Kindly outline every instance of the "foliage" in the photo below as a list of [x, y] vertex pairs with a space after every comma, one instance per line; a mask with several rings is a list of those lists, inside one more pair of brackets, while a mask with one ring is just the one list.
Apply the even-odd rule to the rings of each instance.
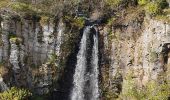
[[113, 23], [116, 19], [117, 18], [113, 17], [109, 19], [107, 23], [108, 26], [109, 24], [109, 26], [113, 24]]
[[41, 16], [40, 24], [41, 23], [43, 25], [47, 24], [49, 20], [49, 17], [47, 16]]
[[123, 92], [121, 98], [124, 98], [132, 100], [167, 100], [170, 95], [170, 87], [167, 82], [158, 83], [157, 81], [153, 81], [153, 80], [148, 82], [144, 87], [140, 88], [136, 86], [135, 81], [133, 78], [133, 74], [132, 72], [130, 73], [126, 76], [126, 79], [123, 84]]
[[55, 64], [55, 63], [57, 59], [57, 55], [54, 53], [52, 53], [50, 57], [48, 62], [51, 64]]
[[169, 6], [169, 5], [166, 0], [156, 0], [156, 1], [159, 5], [161, 9], [164, 9]]
[[84, 26], [85, 22], [84, 18], [82, 17], [73, 18], [72, 16], [64, 16], [64, 20], [66, 23], [70, 23], [72, 27], [76, 27], [80, 29]]
[[150, 0], [138, 0], [138, 4], [140, 5], [144, 5], [148, 3]]
[[32, 95], [30, 91], [29, 93], [29, 91], [25, 89], [21, 89], [16, 87], [13, 87], [9, 90], [5, 91], [2, 93], [0, 93], [0, 100], [25, 100], [29, 98], [27, 97], [30, 97]]
[[36, 9], [34, 8], [29, 4], [18, 2], [14, 2], [10, 4], [10, 7], [14, 10], [18, 12], [32, 12], [30, 13], [35, 12], [34, 10]]
[[166, 23], [170, 23], [170, 19], [168, 15], [170, 14], [170, 9], [164, 9], [161, 15], [158, 15], [154, 18], [157, 20], [159, 20]]
[[162, 10], [159, 4], [154, 2], [151, 2], [147, 4], [145, 8], [146, 12], [150, 14], [151, 15], [156, 15], [162, 12], [160, 11]]
[[145, 90], [147, 91], [143, 91], [145, 94], [145, 98], [147, 98], [149, 100], [167, 100], [170, 94], [170, 86], [165, 82], [164, 82], [160, 84], [157, 82], [155, 81], [151, 81], [147, 83], [146, 88]]
[[79, 17], [75, 19], [74, 18], [72, 25], [75, 26], [79, 27], [80, 30], [84, 25], [85, 21], [84, 19], [85, 18]]
[[113, 7], [120, 5], [123, 0], [105, 0], [106, 4], [110, 5], [111, 6], [115, 6]]

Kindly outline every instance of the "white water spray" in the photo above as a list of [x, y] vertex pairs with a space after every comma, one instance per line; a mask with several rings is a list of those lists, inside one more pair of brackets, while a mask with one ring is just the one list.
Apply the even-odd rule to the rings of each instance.
[[90, 76], [92, 76], [90, 78], [90, 82], [92, 90], [92, 95], [91, 100], [98, 100], [99, 98], [99, 93], [98, 78], [99, 73], [98, 66], [99, 68], [98, 63], [98, 34], [96, 29], [96, 35], [93, 36], [94, 43], [93, 47], [92, 56], [92, 63], [91, 61], [92, 68], [92, 72]]
[[86, 70], [86, 46], [87, 42], [86, 39], [87, 41], [87, 36], [90, 30], [89, 26], [88, 28], [87, 26], [84, 31], [83, 36], [81, 40], [80, 49], [77, 56], [77, 62], [75, 71], [73, 84], [74, 84], [71, 96], [71, 100], [84, 100], [84, 95], [83, 91], [85, 83], [85, 79], [84, 75]]

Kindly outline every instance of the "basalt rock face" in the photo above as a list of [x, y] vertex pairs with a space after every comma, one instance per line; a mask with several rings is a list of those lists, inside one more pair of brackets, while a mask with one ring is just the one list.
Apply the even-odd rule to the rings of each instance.
[[[144, 16], [142, 21], [137, 20], [132, 22], [134, 23], [132, 24], [131, 25], [131, 21], [117, 25], [108, 26], [100, 27], [100, 48], [104, 49], [100, 49], [101, 55], [101, 65], [100, 63], [101, 69], [101, 78], [102, 76], [101, 83], [102, 83], [101, 87], [105, 93], [103, 91], [103, 96], [105, 100], [106, 95], [110, 97], [107, 98], [117, 98], [120, 94], [121, 93], [126, 91], [121, 89], [125, 86], [124, 85], [128, 80], [126, 79], [128, 71], [132, 71], [133, 76], [132, 77], [133, 80], [135, 80], [135, 84], [139, 87], [142, 87], [146, 85], [148, 81], [154, 80], [158, 82], [162, 82], [163, 80], [162, 76], [167, 73], [169, 72], [169, 54], [170, 50], [169, 48], [170, 38], [170, 24], [159, 21], [145, 17]], [[168, 76], [169, 75], [163, 77], [168, 81]]]
[[[23, 17], [17, 16], [13, 13], [9, 12], [4, 12], [6, 13], [2, 13], [1, 30], [1, 35], [2, 33], [1, 40], [2, 38], [1, 47], [1, 56], [0, 54], [1, 59], [0, 59], [4, 64], [10, 70], [12, 74], [10, 74], [10, 79], [6, 79], [6, 82], [12, 86], [25, 87], [30, 89], [38, 94], [44, 94], [49, 93], [50, 90], [53, 85], [52, 81], [53, 82], [57, 80], [56, 76], [57, 72], [57, 63], [56, 59], [57, 55], [59, 57], [60, 50], [57, 49], [61, 46], [61, 45], [65, 28], [64, 23], [60, 20], [59, 20], [53, 24], [52, 23], [44, 25], [40, 25], [40, 18], [36, 16], [31, 16]], [[59, 39], [57, 38], [58, 34], [61, 35]]]
[[[70, 26], [74, 23], [68, 22], [64, 23], [63, 19], [53, 20], [55, 22], [50, 22], [47, 24], [40, 23], [41, 18], [37, 16], [33, 15], [19, 16], [10, 12], [5, 12], [1, 13], [1, 21], [0, 60], [8, 70], [5, 76], [3, 74], [0, 82], [0, 86], [3, 87], [2, 91], [8, 87], [13, 86], [29, 88], [31, 90], [35, 93], [41, 95], [53, 92], [51, 99], [64, 100], [69, 100], [73, 85], [74, 76], [77, 59], [76, 57], [80, 48], [79, 49], [83, 29], [77, 28]], [[131, 76], [137, 86], [142, 87], [146, 85], [151, 79], [161, 83], [165, 78], [170, 81], [170, 24], [155, 19], [149, 18], [142, 13], [136, 18], [132, 18], [128, 20], [122, 16], [117, 23], [113, 23], [109, 25], [103, 24], [101, 20], [91, 21], [87, 20], [88, 27], [95, 27], [99, 31], [98, 42], [99, 40], [97, 55], [97, 64], [99, 63], [99, 73], [99, 86], [100, 94], [99, 98], [103, 100], [113, 100], [125, 92], [125, 85], [128, 81], [127, 76], [130, 70], [133, 75]], [[88, 53], [87, 62], [91, 62], [93, 42], [92, 41], [94, 32], [90, 32], [87, 44], [89, 48], [87, 48]], [[87, 71], [90, 65], [92, 64], [88, 63]], [[166, 74], [166, 76], [162, 75]]]

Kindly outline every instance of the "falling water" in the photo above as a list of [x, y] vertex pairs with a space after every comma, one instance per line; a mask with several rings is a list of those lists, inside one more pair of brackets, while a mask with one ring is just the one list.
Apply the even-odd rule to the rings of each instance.
[[92, 72], [90, 76], [91, 76], [90, 79], [92, 91], [92, 95], [91, 100], [98, 100], [99, 98], [99, 94], [98, 79], [99, 72], [98, 67], [98, 33], [96, 28], [96, 35], [93, 36], [94, 43], [93, 48], [92, 55], [92, 59], [91, 63], [92, 67]]
[[83, 36], [81, 40], [80, 49], [77, 56], [77, 63], [75, 71], [73, 84], [74, 84], [71, 96], [71, 100], [84, 100], [84, 95], [83, 91], [85, 82], [84, 73], [85, 75], [86, 65], [86, 46], [87, 42], [86, 39], [87, 41], [87, 36], [90, 30], [89, 26], [88, 28], [87, 26], [84, 31]]
[[[92, 100], [99, 100], [99, 94], [98, 77], [99, 73], [98, 66], [98, 36], [97, 29], [96, 29], [93, 27], [89, 27], [89, 26], [85, 28], [82, 39], [81, 40], [80, 49], [77, 56], [77, 63], [75, 71], [73, 85], [74, 83], [73, 89], [71, 95], [71, 100], [87, 100], [85, 99]], [[90, 33], [91, 28], [93, 28], [96, 30], [96, 34], [92, 35], [93, 36], [93, 40], [90, 40], [95, 42], [91, 44], [93, 44], [91, 61], [89, 62], [90, 64], [90, 70], [87, 70], [88, 65], [87, 56], [88, 52], [87, 48], [89, 48], [88, 45]], [[88, 84], [90, 85], [85, 85]], [[86, 93], [88, 94], [85, 94]]]
[[0, 77], [0, 90], [3, 91], [8, 90], [8, 88], [6, 84], [4, 82], [2, 77]]

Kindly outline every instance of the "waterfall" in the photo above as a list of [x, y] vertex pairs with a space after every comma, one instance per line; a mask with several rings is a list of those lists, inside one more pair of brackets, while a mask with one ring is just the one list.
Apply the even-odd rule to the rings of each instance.
[[77, 56], [77, 63], [75, 71], [73, 84], [74, 84], [71, 96], [71, 100], [83, 100], [84, 98], [83, 90], [84, 88], [85, 80], [84, 76], [86, 67], [86, 46], [87, 42], [86, 39], [87, 41], [87, 36], [90, 30], [89, 29], [91, 28], [86, 27], [84, 31], [83, 36], [81, 40], [80, 49]]
[[94, 45], [93, 44], [92, 58], [92, 63], [91, 61], [92, 67], [92, 72], [90, 76], [91, 76], [90, 79], [92, 91], [92, 95], [91, 100], [98, 100], [99, 98], [99, 93], [98, 78], [99, 73], [98, 66], [98, 34], [96, 29], [96, 35], [93, 35]]
[[[91, 32], [91, 28], [95, 29], [93, 28], [95, 27], [87, 26], [84, 30], [80, 45], [80, 49], [77, 56], [77, 62], [75, 70], [73, 84], [74, 84], [73, 89], [71, 95], [71, 100], [99, 100], [99, 94], [98, 77], [99, 73], [98, 66], [98, 33], [96, 28], [96, 34], [92, 33]], [[90, 52], [90, 56], [91, 55], [90, 62], [87, 61], [87, 56], [89, 53], [87, 49], [88, 47], [88, 42], [92, 43], [89, 41], [93, 41], [93, 47], [91, 48], [92, 52], [92, 54]], [[90, 34], [93, 34], [93, 40], [89, 40]], [[89, 62], [90, 64], [90, 70], [87, 70], [88, 64]], [[90, 85], [87, 85], [88, 84]]]
[[0, 90], [3, 91], [8, 90], [8, 88], [6, 84], [4, 82], [2, 77], [0, 77]]

